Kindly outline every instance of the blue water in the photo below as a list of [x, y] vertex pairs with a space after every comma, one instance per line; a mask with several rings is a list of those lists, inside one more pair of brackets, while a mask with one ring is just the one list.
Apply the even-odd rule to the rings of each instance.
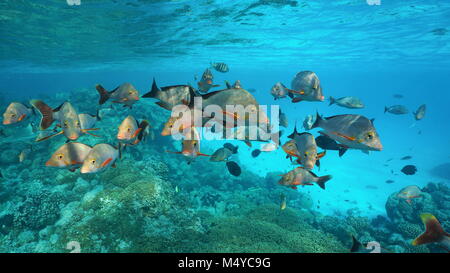
[[[188, 167], [177, 157], [154, 149], [171, 142], [170, 137], [148, 142], [140, 148], [145, 157], [135, 158], [144, 167], [150, 161], [163, 161], [174, 176], [165, 177], [174, 195], [177, 184], [188, 201], [175, 210], [209, 210], [213, 217], [245, 217], [247, 211], [262, 204], [249, 197], [255, 190], [268, 197], [262, 202], [278, 213], [278, 191], [285, 191], [292, 200], [287, 209], [297, 213], [307, 209], [317, 219], [308, 223], [320, 231], [331, 233], [343, 244], [343, 248], [319, 248], [318, 252], [340, 252], [350, 248], [351, 240], [339, 233], [320, 229], [323, 216], [343, 217], [358, 216], [373, 219], [380, 215], [392, 222], [400, 223], [387, 214], [385, 205], [390, 195], [409, 185], [425, 187], [430, 181], [448, 186], [450, 175], [439, 175], [432, 171], [438, 165], [450, 162], [449, 94], [450, 64], [450, 4], [446, 1], [382, 1], [380, 6], [369, 6], [365, 0], [317, 1], [260, 0], [256, 1], [131, 1], [81, 0], [80, 6], [70, 6], [62, 0], [32, 1], [9, 1], [0, 2], [2, 42], [0, 46], [0, 100], [3, 111], [10, 102], [42, 98], [55, 107], [70, 97], [75, 106], [93, 113], [99, 108], [94, 86], [99, 83], [110, 90], [124, 82], [131, 82], [142, 95], [150, 90], [152, 78], [156, 79], [159, 86], [191, 84], [196, 88], [195, 75], [199, 78], [211, 62], [226, 62], [231, 69], [227, 74], [214, 71], [214, 82], [224, 87], [224, 81], [240, 80], [244, 88], [257, 89], [253, 94], [260, 105], [279, 105], [290, 121], [281, 142], [292, 132], [295, 122], [301, 127], [304, 117], [317, 111], [324, 117], [341, 114], [359, 114], [375, 119], [375, 125], [384, 147], [383, 151], [367, 154], [351, 149], [341, 158], [332, 150], [321, 160], [322, 169], [313, 171], [319, 175], [333, 174], [325, 191], [316, 186], [301, 187], [296, 191], [283, 188], [275, 183], [269, 186], [263, 181], [269, 172], [286, 173], [294, 168], [281, 149], [253, 158], [250, 154], [253, 149], [238, 141], [231, 142], [240, 146], [237, 160], [246, 175], [240, 178], [230, 178], [226, 171], [217, 172], [218, 166], [202, 158]], [[0, 242], [4, 242], [3, 252], [62, 252], [70, 236], [59, 231], [56, 223], [71, 202], [76, 202], [72, 209], [75, 214], [88, 196], [102, 190], [107, 197], [110, 185], [100, 177], [87, 177], [88, 187], [62, 200], [60, 214], [45, 227], [34, 228], [13, 225], [0, 234]], [[366, 104], [364, 109], [352, 110], [322, 102], [307, 102], [293, 103], [288, 99], [274, 101], [268, 90], [277, 82], [283, 82], [288, 88], [295, 73], [305, 70], [314, 71], [320, 79], [325, 97], [357, 96]], [[46, 169], [42, 164], [64, 140], [55, 138], [48, 141], [48, 147], [32, 153], [26, 162], [1, 163], [4, 187], [11, 190], [0, 199], [0, 216], [12, 214], [18, 209], [12, 206], [15, 201], [25, 202], [30, 192], [7, 181], [16, 176], [21, 178], [23, 169], [39, 168], [49, 175], [70, 175], [70, 189], [82, 175], [64, 170]], [[90, 252], [137, 251], [220, 251], [213, 239], [200, 246], [190, 248], [169, 235], [173, 248], [133, 249], [133, 238], [123, 239], [129, 247], [118, 247], [106, 239], [85, 250]], [[141, 99], [132, 110], [118, 109], [117, 115], [100, 122], [98, 126], [114, 133], [121, 120], [127, 115], [168, 117], [169, 111], [153, 106], [153, 100]], [[241, 196], [249, 204], [234, 212], [219, 212], [195, 205], [199, 193]], [[438, 252], [438, 247], [409, 249], [410, 242], [417, 234], [408, 234], [389, 226], [392, 232], [400, 234], [402, 243], [394, 243], [394, 239], [378, 238], [373, 231], [357, 232], [358, 236], [381, 241], [399, 252]], [[403, 104], [412, 112], [422, 104], [428, 105], [425, 119], [415, 122], [411, 113], [400, 116], [384, 113], [384, 106]], [[223, 251], [308, 252], [312, 249], [265, 246], [241, 248], [231, 243]], [[443, 199], [433, 199], [435, 208], [444, 227], [450, 227], [448, 195], [444, 194]], [[34, 184], [52, 191], [55, 187], [38, 174], [18, 182]], [[418, 231], [423, 230], [418, 216], [427, 206], [421, 205], [412, 209], [412, 224]], [[202, 142], [204, 153], [211, 153], [225, 142]], [[399, 170], [408, 163], [417, 166], [419, 172], [409, 177]], [[153, 217], [164, 234], [164, 218], [170, 218], [167, 211]], [[307, 208], [299, 205], [302, 198], [312, 200], [313, 205]], [[42, 230], [53, 230], [54, 238], [41, 236]], [[121, 236], [111, 229], [111, 236], [119, 240]], [[413, 157], [408, 162], [399, 159], [408, 155]], [[393, 94], [403, 94], [403, 99], [394, 98]], [[231, 208], [236, 198], [227, 199]], [[183, 229], [184, 222], [179, 221], [177, 228]], [[197, 184], [182, 180], [198, 179]], [[90, 145], [100, 142], [89, 138]], [[384, 182], [389, 179], [395, 180], [391, 185]], [[149, 120], [160, 125], [162, 120]]]

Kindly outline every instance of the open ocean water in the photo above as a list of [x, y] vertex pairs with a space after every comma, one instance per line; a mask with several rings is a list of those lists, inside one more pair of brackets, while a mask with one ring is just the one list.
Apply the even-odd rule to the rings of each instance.
[[[218, 0], [180, 1], [174, 0], [81, 0], [79, 5], [69, 5], [70, 0], [6, 0], [0, 2], [0, 109], [3, 114], [11, 102], [19, 102], [31, 109], [31, 100], [41, 100], [54, 109], [68, 100], [79, 113], [101, 116], [91, 134], [83, 134], [75, 141], [92, 146], [99, 143], [117, 144], [118, 125], [129, 115], [151, 123], [146, 140], [124, 149], [116, 164], [93, 174], [46, 166], [46, 162], [67, 139], [63, 134], [37, 143], [38, 138], [63, 130], [53, 126], [43, 132], [38, 128], [41, 117], [37, 109], [31, 110], [20, 123], [0, 125], [0, 252], [70, 252], [74, 244], [82, 252], [350, 252], [353, 236], [363, 243], [375, 241], [387, 252], [443, 252], [442, 241], [413, 246], [411, 242], [425, 230], [421, 217], [425, 212], [434, 215], [446, 231], [450, 232], [450, 108], [450, 2], [441, 0], [381, 0], [379, 5], [371, 5], [365, 0], [305, 1], [279, 0], [224, 1]], [[188, 165], [183, 155], [169, 152], [181, 150], [180, 142], [160, 134], [171, 112], [156, 105], [156, 100], [141, 97], [152, 89], [153, 77], [158, 86], [190, 85], [197, 90], [203, 71], [208, 68], [213, 72], [215, 91], [226, 88], [225, 80], [232, 84], [238, 79], [260, 105], [278, 105], [288, 118], [288, 128], [282, 128], [281, 144], [285, 143], [297, 124], [297, 130], [304, 133], [303, 122], [306, 116], [318, 113], [324, 117], [347, 114], [357, 114], [372, 119], [384, 149], [367, 154], [351, 148], [340, 158], [337, 151], [329, 150], [312, 172], [318, 176], [333, 175], [324, 190], [315, 184], [290, 188], [278, 184], [279, 177], [295, 168], [281, 147], [253, 158], [252, 153], [262, 142], [252, 141], [252, 148], [238, 140], [201, 140], [201, 152], [210, 155], [227, 142], [238, 146], [238, 152], [229, 158], [241, 168], [240, 176], [232, 175], [224, 162], [213, 162], [201, 155]], [[290, 97], [275, 100], [269, 90], [279, 81], [290, 89], [292, 80], [299, 71], [314, 71], [319, 78], [325, 100], [292, 102]], [[100, 106], [97, 83], [110, 91], [125, 82], [131, 83], [139, 92], [140, 99], [130, 108], [108, 101]], [[348, 109], [328, 102], [330, 97], [355, 96], [365, 103], [364, 109]], [[417, 185], [421, 192], [406, 201], [397, 195], [404, 187]], [[400, 116], [385, 112], [385, 106], [404, 105], [409, 112]], [[426, 107], [425, 117], [417, 122], [412, 114], [424, 103]], [[211, 67], [211, 63], [225, 62], [230, 71], [222, 73]], [[400, 170], [407, 165], [414, 165], [418, 172], [408, 175]], [[320, 129], [311, 129], [316, 138]], [[280, 209], [284, 198], [287, 208]]]

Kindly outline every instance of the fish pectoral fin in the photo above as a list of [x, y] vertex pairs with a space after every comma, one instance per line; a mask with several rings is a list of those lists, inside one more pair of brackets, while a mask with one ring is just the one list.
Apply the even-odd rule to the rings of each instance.
[[322, 152], [317, 154], [317, 158], [318, 160], [325, 156], [326, 154], [326, 150]]
[[135, 138], [142, 130], [142, 128], [138, 128], [132, 136], [131, 138]]
[[112, 160], [112, 158], [109, 158], [105, 160], [101, 165], [102, 168], [108, 165]]
[[18, 119], [18, 121], [22, 121], [26, 116], [26, 114], [21, 115]]
[[245, 142], [245, 143], [248, 147], [252, 147], [252, 143], [248, 140], [243, 141]]
[[297, 154], [293, 152], [289, 151], [285, 153], [289, 154], [287, 156], [295, 157], [299, 158], [301, 157]]
[[295, 186], [290, 187], [295, 190], [298, 188]]
[[100, 137], [100, 136], [93, 134], [89, 132], [87, 131], [89, 130], [82, 130], [83, 133], [88, 134], [95, 137]]
[[211, 156], [203, 153], [202, 153], [198, 152], [197, 155], [198, 156]]
[[64, 133], [64, 131], [61, 131], [52, 135], [47, 136], [40, 139], [37, 139], [36, 142], [40, 142], [46, 140], [47, 140], [53, 137]]
[[236, 113], [232, 113], [224, 111], [222, 111], [223, 114], [231, 117], [234, 119], [238, 119], [239, 117], [240, 116]]
[[305, 94], [304, 90], [297, 91], [295, 90], [290, 89], [286, 89], [289, 93], [296, 94], [304, 95]]
[[297, 103], [301, 101], [302, 101], [302, 99], [298, 97], [294, 97], [296, 98], [293, 98], [291, 102], [293, 103]]

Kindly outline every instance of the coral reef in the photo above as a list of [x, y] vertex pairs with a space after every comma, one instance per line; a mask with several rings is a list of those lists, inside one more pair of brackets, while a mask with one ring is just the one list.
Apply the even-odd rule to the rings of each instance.
[[[36, 156], [28, 156], [23, 162], [19, 162], [18, 155], [27, 145], [11, 145], [6, 141], [1, 143], [0, 165], [3, 177], [0, 181], [0, 252], [68, 252], [67, 243], [74, 241], [80, 243], [82, 252], [348, 252], [351, 246], [351, 235], [355, 236], [363, 242], [378, 241], [385, 250], [393, 252], [442, 252], [436, 245], [412, 246], [410, 241], [424, 230], [419, 215], [424, 212], [434, 213], [448, 231], [450, 227], [450, 188], [443, 184], [430, 183], [424, 188], [422, 197], [413, 200], [411, 206], [393, 193], [386, 202], [387, 217], [379, 216], [372, 219], [358, 215], [358, 210], [349, 210], [347, 214], [325, 215], [314, 209], [312, 198], [303, 191], [278, 186], [279, 173], [269, 173], [264, 177], [244, 169], [240, 177], [234, 177], [225, 171], [225, 164], [212, 164], [208, 161], [199, 159], [189, 165], [182, 156], [164, 152], [168, 150], [176, 150], [176, 143], [169, 137], [161, 137], [158, 133], [168, 116], [167, 112], [150, 103], [141, 103], [129, 110], [114, 106], [101, 108], [100, 139], [90, 136], [82, 136], [81, 141], [91, 145], [100, 142], [117, 143], [115, 138], [118, 122], [130, 112], [138, 117], [150, 120], [156, 137], [134, 147], [128, 147], [116, 167], [97, 174], [83, 174], [62, 169], [49, 168], [44, 165], [51, 153], [66, 140], [56, 138], [40, 143], [33, 143], [33, 151]], [[95, 109], [84, 101], [98, 101], [96, 90], [91, 89], [70, 91], [69, 99], [82, 112], [95, 114]], [[49, 105], [56, 106], [67, 99], [67, 94], [45, 98]], [[280, 210], [280, 195], [287, 199], [287, 209]], [[204, 147], [206, 153], [213, 152]]]

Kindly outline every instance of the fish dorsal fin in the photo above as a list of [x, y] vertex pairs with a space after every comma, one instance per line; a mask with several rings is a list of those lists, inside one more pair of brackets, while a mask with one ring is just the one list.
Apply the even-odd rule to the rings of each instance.
[[225, 82], [227, 89], [231, 89], [232, 88], [231, 84], [227, 81], [225, 81]]
[[294, 131], [291, 135], [287, 136], [288, 138], [293, 139], [294, 139], [295, 135], [298, 135], [297, 128], [296, 130], [297, 121], [295, 124]]
[[111, 91], [108, 92], [111, 94], [118, 90], [122, 85], [117, 86], [115, 89], [114, 89]]
[[350, 252], [358, 252], [361, 248], [363, 246], [361, 242], [359, 242], [352, 234], [352, 246], [350, 250]]
[[52, 110], [54, 111], [52, 112], [56, 112], [60, 111], [60, 110], [62, 107], [66, 102], [63, 103], [56, 108]]
[[313, 171], [308, 170], [309, 173], [314, 177], [319, 177], [317, 175], [312, 172]]

